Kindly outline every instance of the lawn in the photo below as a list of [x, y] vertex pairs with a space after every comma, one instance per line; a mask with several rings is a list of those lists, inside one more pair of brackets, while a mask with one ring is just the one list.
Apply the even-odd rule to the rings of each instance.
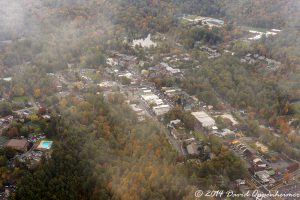
[[205, 139], [205, 138], [204, 134], [199, 132], [193, 131], [193, 134], [195, 138], [196, 139], [201, 141]]
[[292, 103], [291, 106], [293, 110], [294, 110], [296, 114], [300, 115], [300, 102], [296, 102], [298, 103]]
[[21, 96], [19, 97], [14, 97], [13, 100], [14, 102], [19, 103], [25, 103], [29, 101], [29, 98], [26, 96]]
[[256, 142], [252, 140], [248, 141], [246, 141], [247, 146], [248, 145], [253, 149], [257, 150]]

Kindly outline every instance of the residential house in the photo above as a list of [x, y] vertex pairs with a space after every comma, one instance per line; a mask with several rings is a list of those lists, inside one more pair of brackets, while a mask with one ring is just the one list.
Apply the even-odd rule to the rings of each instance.
[[25, 139], [12, 139], [8, 141], [5, 145], [5, 147], [17, 150], [17, 151], [26, 152], [29, 145], [29, 142]]

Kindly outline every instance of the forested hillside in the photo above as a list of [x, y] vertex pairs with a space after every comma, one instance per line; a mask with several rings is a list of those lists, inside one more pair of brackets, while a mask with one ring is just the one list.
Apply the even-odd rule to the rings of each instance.
[[[213, 179], [224, 176], [226, 182], [240, 177], [244, 172], [243, 163], [214, 139], [209, 139], [218, 158], [206, 162], [201, 166], [191, 163], [189, 167], [176, 163], [176, 154], [171, 148], [167, 140], [163, 138], [165, 130], [160, 127], [151, 120], [142, 124], [135, 124], [136, 118], [133, 112], [126, 107], [116, 96], [111, 98], [110, 105], [104, 102], [103, 97], [90, 94], [85, 94], [85, 101], [81, 102], [74, 97], [67, 103], [66, 99], [61, 100], [60, 105], [57, 110], [61, 112], [61, 119], [57, 127], [60, 132], [57, 136], [57, 142], [50, 161], [45, 161], [34, 174], [26, 172], [19, 185], [15, 198], [20, 199], [97, 199], [137, 199], [193, 199], [191, 192], [195, 190], [195, 184], [201, 184], [203, 188], [207, 188], [211, 185], [218, 185]], [[200, 177], [197, 182], [193, 182], [195, 176]], [[222, 165], [222, 172], [217, 168]], [[226, 184], [221, 186], [226, 187]]]
[[204, 0], [200, 1], [194, 0], [187, 0], [183, 1], [174, 1], [177, 9], [182, 14], [191, 14], [224, 18], [228, 23], [232, 23], [248, 29], [249, 27], [258, 28], [283, 29], [281, 34], [276, 38], [272, 38], [262, 41], [260, 41], [247, 50], [253, 52], [257, 52], [281, 60], [284, 64], [285, 70], [277, 76], [283, 89], [288, 91], [295, 98], [299, 97], [299, 87], [298, 82], [300, 75], [300, 64], [299, 55], [300, 49], [299, 32], [300, 23], [298, 19], [300, 18], [300, 2], [296, 0], [289, 0], [285, 1], [281, 0], [256, 0], [246, 1], [242, 0], [234, 1], [229, 0], [221, 1], [208, 1]]
[[299, 26], [299, 21], [295, 19], [299, 16], [299, 1], [295, 0], [253, 0], [249, 1], [239, 0], [235, 1], [227, 0], [222, 1], [192, 0], [186, 0], [180, 1], [174, 0], [173, 2], [177, 5], [176, 8], [181, 12], [187, 14], [187, 13], [207, 16], [222, 17], [226, 19], [243, 25], [259, 27], [272, 28], [276, 27], [278, 28], [282, 28], [286, 26]]
[[[51, 161], [45, 162], [43, 167], [33, 174], [25, 174], [16, 195], [16, 199], [113, 199], [175, 199], [182, 199], [188, 192], [187, 180], [182, 176], [173, 164], [175, 155], [170, 148], [166, 140], [162, 139], [163, 131], [152, 122], [141, 125], [134, 125], [135, 117], [132, 112], [122, 105], [118, 104], [110, 106], [104, 102], [103, 98], [89, 94], [84, 102], [81, 102], [77, 108], [74, 107], [79, 101], [74, 97], [70, 103], [61, 103], [62, 107], [56, 109], [63, 111], [61, 121], [58, 129], [63, 130], [57, 137], [58, 142], [53, 153]], [[126, 115], [120, 115], [120, 113], [126, 113]], [[169, 185], [173, 185], [171, 190]]]

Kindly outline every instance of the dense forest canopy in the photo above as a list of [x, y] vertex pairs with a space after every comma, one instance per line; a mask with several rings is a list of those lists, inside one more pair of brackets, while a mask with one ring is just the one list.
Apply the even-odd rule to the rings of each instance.
[[[62, 107], [57, 108], [58, 111], [64, 110], [57, 129], [65, 130], [57, 135], [57, 143], [51, 160], [44, 163], [42, 168], [34, 173], [25, 173], [24, 177], [18, 186], [18, 190], [15, 199], [125, 199], [190, 199], [189, 192], [193, 190], [194, 186], [189, 184], [187, 177], [194, 176], [197, 171], [202, 187], [209, 187], [215, 177], [220, 175], [226, 177], [229, 173], [230, 179], [234, 180], [245, 174], [244, 164], [229, 151], [223, 148], [221, 144], [213, 138], [208, 139], [214, 147], [214, 152], [221, 157], [205, 162], [203, 166], [193, 165], [191, 169], [178, 165], [174, 165], [176, 153], [170, 147], [166, 139], [162, 139], [164, 131], [152, 121], [141, 124], [135, 124], [136, 119], [133, 113], [126, 106], [118, 104], [109, 105], [103, 101], [103, 97], [90, 94], [85, 94], [86, 101], [80, 103], [78, 108], [73, 107], [79, 102], [74, 98], [67, 104], [62, 103]], [[222, 172], [217, 172], [218, 164], [223, 166]], [[209, 184], [204, 182], [210, 180]], [[89, 123], [89, 127], [84, 126]]]

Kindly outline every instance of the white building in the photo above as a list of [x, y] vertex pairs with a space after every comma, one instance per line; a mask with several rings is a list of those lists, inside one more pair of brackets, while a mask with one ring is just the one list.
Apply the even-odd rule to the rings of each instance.
[[2, 80], [8, 82], [12, 81], [12, 77], [7, 77], [5, 78], [0, 78], [0, 80]]
[[119, 74], [118, 77], [125, 77], [129, 79], [131, 79], [133, 75], [131, 74], [133, 73], [127, 72], [125, 73]]
[[268, 172], [269, 171], [264, 170], [264, 171], [255, 172], [255, 176], [256, 176], [260, 179], [262, 183], [268, 183], [270, 180], [270, 176]]
[[142, 39], [133, 40], [132, 45], [132, 47], [139, 46], [143, 47], [144, 48], [156, 47], [157, 45], [156, 43], [151, 40], [151, 34], [148, 34], [148, 36], [146, 38]]
[[176, 125], [182, 122], [181, 121], [180, 119], [175, 119], [177, 120], [171, 120], [170, 123], [172, 125]]
[[100, 87], [103, 88], [107, 88], [117, 86], [117, 83], [113, 81], [105, 81], [103, 82], [99, 83], [101, 84], [96, 84]]
[[117, 66], [118, 64], [118, 60], [117, 60], [113, 58], [107, 58], [106, 63], [107, 64], [111, 66]]
[[170, 110], [170, 106], [168, 105], [161, 105], [153, 107], [153, 109], [154, 113], [158, 116], [165, 114]]
[[206, 113], [202, 111], [198, 112], [193, 112], [191, 113], [201, 125], [202, 127], [207, 128], [211, 128], [216, 125], [216, 124], [215, 120]]
[[254, 165], [255, 164], [259, 162], [263, 162], [262, 161], [260, 158], [257, 158], [253, 159], [253, 161]]
[[166, 66], [166, 70], [171, 73], [173, 74], [177, 74], [181, 72], [180, 69], [170, 67], [169, 65], [167, 68]]
[[210, 18], [206, 18], [202, 21], [204, 25], [205, 24], [206, 24], [210, 27], [222, 27], [224, 25], [224, 21], [219, 19]]
[[142, 99], [146, 101], [147, 102], [155, 100], [155, 99], [159, 99], [159, 97], [157, 95], [153, 94], [147, 94], [145, 95], [141, 95]]
[[152, 93], [152, 91], [148, 89], [142, 91], [144, 92], [142, 93], [147, 94]]
[[160, 99], [157, 95], [150, 93], [149, 94], [141, 95], [142, 99], [148, 103], [149, 104], [161, 105], [164, 104], [163, 100]]
[[166, 71], [170, 72], [172, 74], [177, 74], [181, 72], [180, 69], [176, 68], [174, 68], [170, 67], [167, 63], [162, 62], [162, 63], [159, 64], [166, 69]]

